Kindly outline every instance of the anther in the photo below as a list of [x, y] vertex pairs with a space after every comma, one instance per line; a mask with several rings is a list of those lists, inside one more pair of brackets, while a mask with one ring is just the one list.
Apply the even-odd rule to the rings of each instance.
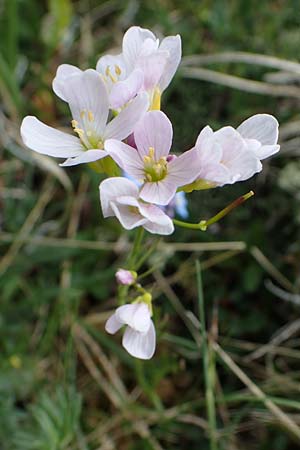
[[89, 110], [88, 113], [88, 120], [91, 122], [95, 121], [94, 120], [94, 116], [92, 112], [92, 111]]
[[121, 74], [121, 68], [117, 65], [115, 65], [115, 72], [119, 77]]

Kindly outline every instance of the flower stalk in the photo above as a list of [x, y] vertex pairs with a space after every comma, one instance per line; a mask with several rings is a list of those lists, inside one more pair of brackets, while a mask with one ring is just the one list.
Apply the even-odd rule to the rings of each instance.
[[194, 229], [204, 231], [206, 231], [209, 226], [219, 221], [228, 214], [234, 209], [242, 204], [254, 195], [254, 193], [252, 190], [247, 193], [239, 197], [211, 218], [207, 220], [202, 220], [198, 223], [190, 223], [174, 219], [173, 218], [173, 223], [178, 226], [185, 228]]

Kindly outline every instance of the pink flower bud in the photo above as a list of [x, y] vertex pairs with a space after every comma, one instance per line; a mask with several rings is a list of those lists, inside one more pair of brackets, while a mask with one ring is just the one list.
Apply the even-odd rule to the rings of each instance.
[[137, 277], [137, 273], [136, 272], [123, 269], [118, 269], [115, 275], [116, 277], [117, 282], [122, 285], [130, 285], [134, 283]]

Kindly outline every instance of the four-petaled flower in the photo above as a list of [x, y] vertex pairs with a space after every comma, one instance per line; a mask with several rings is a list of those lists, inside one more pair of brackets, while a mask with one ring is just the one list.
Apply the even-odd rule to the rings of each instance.
[[113, 315], [107, 320], [105, 327], [106, 331], [111, 334], [115, 334], [121, 327], [125, 325], [127, 326], [123, 336], [122, 343], [123, 347], [127, 350], [129, 354], [137, 358], [147, 360], [151, 358], [155, 352], [156, 340], [155, 328], [151, 316], [151, 312], [148, 304], [142, 302], [140, 303], [126, 304], [117, 308]]
[[148, 99], [146, 94], [140, 94], [127, 105], [117, 116], [107, 123], [109, 112], [109, 103], [107, 90], [98, 72], [89, 68], [85, 72], [80, 71], [69, 77], [60, 87], [64, 100], [68, 102], [73, 118], [71, 124], [77, 137], [55, 129], [46, 125], [33, 116], [24, 117], [21, 127], [21, 136], [26, 146], [39, 153], [51, 156], [68, 159], [61, 166], [71, 166], [83, 163], [93, 162], [108, 156], [104, 148], [105, 141], [112, 138], [123, 140], [130, 134], [139, 118], [148, 109]]
[[134, 131], [134, 137], [137, 149], [135, 149], [124, 143], [114, 139], [107, 140], [105, 144], [105, 148], [110, 155], [123, 170], [131, 176], [142, 183], [140, 194], [142, 200], [160, 205], [167, 205], [174, 196], [178, 187], [190, 183], [195, 179], [199, 172], [199, 152], [195, 148], [182, 154], [178, 157], [169, 154], [172, 142], [173, 129], [171, 123], [165, 114], [160, 111], [150, 111], [145, 114], [138, 123]]
[[162, 211], [158, 206], [145, 202], [139, 198], [139, 190], [135, 183], [123, 177], [115, 177], [104, 180], [99, 186], [100, 194], [100, 200], [104, 217], [116, 216], [124, 228], [129, 230], [142, 225], [148, 232], [156, 234], [167, 235], [171, 234], [174, 230], [174, 226], [172, 221], [169, 216]]

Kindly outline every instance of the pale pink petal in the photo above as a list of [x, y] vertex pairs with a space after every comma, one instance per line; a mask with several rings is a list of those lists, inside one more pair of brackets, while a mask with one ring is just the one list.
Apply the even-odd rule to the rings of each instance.
[[54, 79], [52, 85], [53, 90], [57, 96], [61, 98], [62, 100], [67, 101], [64, 95], [63, 88], [64, 90], [64, 84], [68, 79], [74, 75], [78, 75], [78, 74], [82, 73], [81, 69], [75, 66], [68, 64], [63, 64], [58, 67], [55, 78]]
[[151, 316], [149, 308], [146, 303], [135, 303], [133, 304], [128, 304], [121, 306], [116, 310], [116, 314], [118, 319], [121, 323], [126, 324], [130, 327], [137, 331], [144, 333], [148, 331], [150, 326], [151, 320]]
[[201, 148], [202, 145], [204, 141], [208, 140], [207, 139], [212, 137], [214, 133], [210, 126], [205, 126], [207, 127], [204, 127], [198, 136], [196, 142], [195, 146]]
[[125, 229], [130, 230], [139, 226], [141, 226], [145, 223], [147, 219], [144, 218], [138, 211], [139, 210], [133, 210], [131, 205], [127, 205], [119, 204], [116, 199], [116, 201], [115, 202], [111, 202], [110, 205], [115, 215], [121, 224]]
[[78, 156], [84, 152], [83, 147], [80, 140], [76, 137], [60, 131], [46, 125], [33, 116], [28, 116], [23, 119], [20, 131], [22, 139], [25, 145], [31, 149], [41, 154], [62, 158]]
[[215, 184], [220, 186], [231, 182], [231, 175], [229, 169], [222, 164], [218, 163], [216, 164], [209, 164], [203, 167], [201, 167], [201, 170], [198, 175], [197, 179], [203, 179], [210, 182], [215, 183]]
[[262, 170], [262, 165], [259, 159], [255, 155], [250, 152], [246, 150], [241, 150], [237, 156], [231, 160], [226, 160], [226, 168], [230, 171], [231, 179], [230, 184], [234, 183], [237, 181], [244, 181], [248, 179], [254, 175]]
[[125, 80], [117, 82], [118, 83], [113, 84], [111, 89], [110, 96], [110, 104], [112, 109], [117, 109], [124, 106], [127, 102], [134, 98], [139, 91], [143, 84], [144, 78], [143, 72], [140, 70], [134, 70]]
[[151, 321], [149, 329], [147, 333], [141, 333], [132, 329], [133, 328], [127, 327], [123, 337], [122, 344], [129, 354], [137, 358], [146, 360], [151, 359], [155, 351], [156, 342], [156, 338], [155, 329], [152, 321]]
[[[103, 135], [107, 120], [109, 111], [109, 104], [108, 93], [104, 83], [100, 75], [96, 70], [89, 69], [79, 74], [72, 76], [63, 87], [63, 93], [70, 107], [73, 118], [79, 123], [78, 127], [86, 131], [93, 131], [95, 135], [100, 137]], [[93, 121], [88, 119], [88, 112], [92, 113], [93, 117]]]
[[174, 225], [170, 217], [166, 214], [157, 206], [140, 202], [140, 213], [149, 220], [142, 226], [149, 232], [155, 234], [168, 235], [173, 233], [174, 229]]
[[166, 179], [156, 182], [146, 182], [143, 186], [140, 192], [140, 198], [145, 201], [151, 203], [162, 205], [167, 205], [171, 200], [176, 193], [177, 187], [173, 182], [165, 178]]
[[170, 36], [163, 39], [158, 49], [163, 51], [168, 50], [169, 54], [165, 68], [161, 78], [160, 77], [159, 84], [160, 90], [163, 91], [167, 88], [171, 81], [180, 63], [181, 59], [182, 50], [181, 49], [181, 39], [179, 35], [174, 36]]
[[256, 152], [256, 156], [261, 160], [262, 160], [271, 156], [277, 153], [280, 149], [280, 145], [264, 145]]
[[201, 161], [199, 155], [199, 151], [195, 148], [185, 152], [178, 157], [172, 160], [168, 165], [168, 172], [167, 177], [176, 187], [176, 188], [192, 182], [196, 179], [198, 175], [201, 168]]
[[144, 180], [144, 165], [142, 160], [137, 150], [133, 148], [126, 144], [114, 139], [110, 139], [105, 141], [105, 149], [108, 153], [123, 170], [131, 176], [138, 180]]
[[114, 313], [107, 321], [105, 325], [105, 330], [110, 334], [114, 334], [124, 325], [118, 319], [116, 313]]
[[88, 163], [96, 161], [108, 156], [106, 151], [94, 149], [85, 151], [78, 156], [72, 158], [68, 158], [67, 160], [60, 164], [60, 166], [65, 167], [73, 166], [85, 163]]
[[147, 91], [151, 90], [157, 86], [159, 82], [166, 67], [167, 63], [168, 53], [161, 51], [157, 51], [151, 55], [147, 55], [139, 58], [135, 66], [140, 69], [144, 76], [143, 85], [143, 89]]
[[277, 120], [272, 115], [266, 114], [258, 114], [249, 118], [242, 123], [237, 129], [243, 138], [251, 139], [255, 139], [263, 145], [272, 145], [277, 144], [278, 138], [278, 129], [279, 125]]
[[226, 126], [215, 132], [213, 138], [221, 145], [222, 149], [222, 158], [221, 162], [226, 166], [231, 163], [237, 158], [239, 158], [242, 152], [247, 150], [247, 146], [245, 141], [237, 131], [230, 126]]
[[128, 67], [133, 68], [136, 61], [141, 52], [141, 49], [145, 40], [150, 39], [156, 41], [154, 34], [150, 31], [137, 26], [132, 26], [134, 27], [129, 28], [124, 35], [122, 47], [123, 53], [124, 58]]
[[127, 137], [131, 134], [140, 118], [145, 114], [149, 106], [149, 102], [147, 94], [141, 93], [134, 98], [106, 127], [104, 134], [104, 139], [116, 139], [121, 141]]
[[137, 198], [139, 194], [137, 186], [131, 181], [123, 177], [115, 177], [111, 178], [108, 178], [101, 182], [99, 188], [100, 196], [100, 200], [103, 214], [104, 218], [115, 215], [113, 210], [110, 205], [110, 203], [120, 196], [125, 195]]
[[157, 160], [168, 155], [171, 147], [173, 134], [172, 124], [166, 115], [160, 111], [151, 111], [146, 113], [138, 123], [134, 131], [134, 137], [139, 152], [142, 157], [149, 154], [149, 148], [152, 147], [155, 149], [155, 158]]

